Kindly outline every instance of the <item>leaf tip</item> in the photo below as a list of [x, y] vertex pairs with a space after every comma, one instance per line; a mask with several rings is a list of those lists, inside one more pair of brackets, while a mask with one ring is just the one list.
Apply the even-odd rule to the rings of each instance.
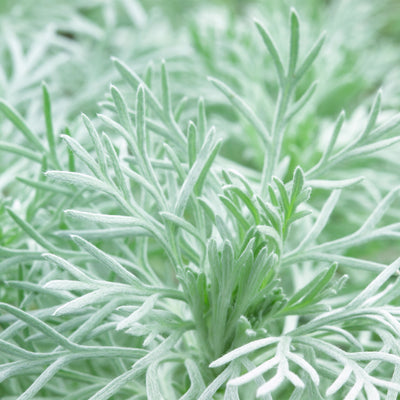
[[64, 306], [62, 306], [58, 308], [52, 313], [52, 316], [60, 316], [62, 313], [62, 307]]
[[218, 360], [216, 360], [214, 361], [209, 364], [209, 368], [215, 368], [221, 366], [219, 365], [223, 365], [219, 363]]
[[297, 10], [292, 6], [290, 9], [290, 17], [292, 22], [298, 23], [299, 21], [299, 16]]

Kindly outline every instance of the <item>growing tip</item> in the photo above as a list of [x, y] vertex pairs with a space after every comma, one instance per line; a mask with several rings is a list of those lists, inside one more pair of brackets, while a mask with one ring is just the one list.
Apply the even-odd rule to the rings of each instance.
[[258, 30], [259, 29], [262, 28], [262, 24], [260, 20], [256, 18], [253, 18], [253, 22], [256, 26]]
[[290, 13], [291, 17], [294, 17], [298, 19], [298, 14], [295, 8], [293, 7], [294, 6], [290, 7]]
[[72, 241], [78, 245], [82, 244], [84, 241], [84, 239], [79, 236], [75, 234], [70, 234], [69, 237]]
[[145, 92], [145, 86], [143, 82], [139, 84], [137, 90], [137, 95], [139, 95], [143, 96]]
[[290, 14], [290, 20], [291, 30], [297, 31], [299, 28], [300, 23], [299, 20], [299, 16], [295, 8], [291, 7]]

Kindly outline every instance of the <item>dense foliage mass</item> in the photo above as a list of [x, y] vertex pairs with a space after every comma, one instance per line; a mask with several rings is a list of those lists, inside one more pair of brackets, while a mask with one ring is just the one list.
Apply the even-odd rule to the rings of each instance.
[[293, 1], [294, 9], [284, 2], [172, 0], [10, 1], [0, 2], [0, 143], [0, 399], [128, 400], [346, 399], [395, 400], [400, 394], [400, 219], [399, 204], [400, 79], [399, 26], [400, 10], [397, 0], [367, 1]]

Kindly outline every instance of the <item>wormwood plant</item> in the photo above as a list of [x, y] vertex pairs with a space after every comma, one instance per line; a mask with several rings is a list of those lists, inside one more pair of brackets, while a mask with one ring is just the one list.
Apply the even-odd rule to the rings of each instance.
[[384, 121], [380, 118], [381, 92], [377, 94], [363, 125], [342, 146], [337, 143], [346, 117], [343, 112], [338, 115], [322, 155], [312, 167], [305, 170], [299, 165], [284, 173], [284, 144], [292, 121], [302, 113], [316, 88], [314, 82], [299, 96], [298, 91], [324, 44], [323, 34], [308, 51], [300, 52], [300, 25], [295, 10], [290, 13], [289, 49], [287, 58], [260, 21], [255, 24], [276, 72], [277, 89], [273, 120], [270, 126], [228, 84], [210, 77], [210, 81], [258, 136], [265, 156], [261, 171], [254, 171], [219, 154], [223, 141], [207, 119], [206, 101], [200, 97], [192, 119], [186, 104], [172, 95], [165, 61], [160, 64], [160, 90], [154, 83], [152, 67], [141, 77], [120, 59], [113, 59], [114, 66], [129, 89], [125, 91], [112, 85], [102, 113], [92, 120], [82, 114], [82, 123], [92, 143], [85, 148], [66, 128], [59, 138], [54, 129], [51, 96], [45, 83], [42, 87], [44, 122], [43, 135], [30, 128], [22, 116], [7, 102], [0, 101], [0, 112], [25, 142], [3, 143], [1, 149], [42, 167], [36, 179], [17, 178], [29, 189], [23, 203], [4, 196], [1, 201], [0, 272], [2, 276], [0, 330], [0, 393], [4, 399], [194, 399], [378, 399], [395, 400], [400, 392], [400, 342], [399, 279], [400, 258], [388, 265], [348, 254], [349, 249], [379, 240], [398, 240], [400, 224], [389, 217], [400, 191], [397, 186], [382, 196], [355, 230], [336, 238], [324, 233], [340, 214], [350, 218], [344, 205], [339, 215], [340, 197], [361, 186], [363, 177], [326, 178], [351, 162], [367, 163], [370, 157], [400, 141], [398, 115]]

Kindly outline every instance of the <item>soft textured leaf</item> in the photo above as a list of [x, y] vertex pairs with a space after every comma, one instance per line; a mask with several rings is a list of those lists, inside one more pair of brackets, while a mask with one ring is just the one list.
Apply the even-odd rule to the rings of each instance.
[[45, 148], [35, 133], [33, 133], [21, 116], [15, 109], [7, 104], [4, 100], [0, 100], [0, 110], [13, 124], [26, 138], [38, 151], [44, 152]]

